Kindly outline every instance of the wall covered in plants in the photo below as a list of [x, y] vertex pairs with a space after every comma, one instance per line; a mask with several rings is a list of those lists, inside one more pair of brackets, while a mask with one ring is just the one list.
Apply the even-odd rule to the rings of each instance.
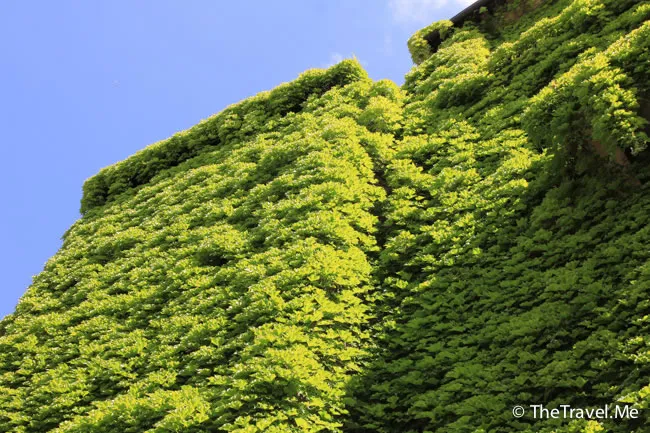
[[[644, 432], [650, 419], [650, 210], [647, 106], [650, 98], [650, 2], [625, 0], [518, 0], [477, 12], [460, 26], [446, 21], [428, 26], [408, 41], [415, 65], [401, 88], [388, 81], [371, 81], [356, 62], [347, 60], [329, 69], [306, 72], [295, 81], [236, 104], [200, 124], [100, 172], [85, 183], [81, 218], [66, 232], [61, 250], [50, 259], [13, 312], [0, 323], [0, 431], [15, 432], [538, 432]], [[588, 408], [619, 404], [641, 409], [638, 419], [572, 420], [512, 416], [513, 405]]]

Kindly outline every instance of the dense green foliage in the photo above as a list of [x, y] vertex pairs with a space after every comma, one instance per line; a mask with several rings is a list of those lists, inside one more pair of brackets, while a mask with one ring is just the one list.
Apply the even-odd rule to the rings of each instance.
[[[355, 61], [345, 61], [326, 71], [309, 71], [291, 83], [237, 104], [192, 128], [102, 171], [85, 184], [81, 219], [65, 234], [63, 246], [38, 275], [14, 312], [0, 323], [0, 431], [31, 432], [512, 432], [644, 432], [650, 419], [650, 198], [646, 189], [650, 179], [647, 119], [650, 108], [650, 2], [626, 0], [511, 1], [492, 15], [482, 11], [459, 28], [446, 21], [425, 28], [408, 41], [415, 64], [401, 89], [387, 81], [372, 82]], [[575, 421], [512, 417], [515, 404], [588, 408], [618, 403], [641, 408], [640, 419]], [[430, 47], [432, 31], [439, 36], [440, 46]]]
[[300, 110], [302, 104], [312, 95], [320, 95], [335, 86], [341, 86], [367, 77], [366, 72], [349, 62], [343, 62], [327, 70], [311, 70], [304, 73], [294, 82], [282, 85], [269, 92], [264, 92], [230, 107], [189, 129], [148, 147], [125, 161], [106, 168], [85, 183], [81, 209], [82, 214], [94, 207], [103, 205], [122, 192], [147, 183], [159, 172], [177, 165], [210, 148], [237, 139], [252, 136], [269, 128], [266, 122], [272, 124], [287, 114]]

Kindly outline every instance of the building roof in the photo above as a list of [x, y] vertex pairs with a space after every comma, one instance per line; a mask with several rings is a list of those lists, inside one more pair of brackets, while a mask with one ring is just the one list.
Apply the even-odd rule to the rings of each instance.
[[[486, 7], [490, 12], [494, 12], [497, 6], [503, 4], [508, 0], [478, 0], [473, 3], [452, 17], [450, 20], [456, 27], [462, 26], [466, 20], [477, 17], [477, 13], [481, 7]], [[435, 52], [442, 41], [439, 32], [437, 30], [425, 36], [425, 38], [431, 47], [433, 52]]]
[[450, 20], [456, 25], [460, 25], [469, 17], [475, 12], [482, 7], [488, 7], [498, 2], [491, 0], [478, 0], [473, 3], [454, 16]]

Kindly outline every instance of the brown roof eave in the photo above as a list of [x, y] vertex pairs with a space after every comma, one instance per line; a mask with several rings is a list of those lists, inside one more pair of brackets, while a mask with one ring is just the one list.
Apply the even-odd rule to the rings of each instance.
[[497, 2], [494, 0], [478, 0], [470, 5], [454, 16], [450, 19], [456, 27], [457, 26], [462, 25], [463, 22], [475, 12], [482, 7], [486, 7]]
[[[481, 7], [487, 7], [490, 12], [494, 11], [498, 5], [505, 3], [506, 0], [478, 0], [470, 5], [454, 16], [450, 20], [456, 28], [462, 26], [467, 19], [471, 19], [479, 11]], [[442, 40], [438, 31], [435, 31], [430, 34], [425, 36], [425, 38], [431, 47], [432, 52], [436, 52]]]

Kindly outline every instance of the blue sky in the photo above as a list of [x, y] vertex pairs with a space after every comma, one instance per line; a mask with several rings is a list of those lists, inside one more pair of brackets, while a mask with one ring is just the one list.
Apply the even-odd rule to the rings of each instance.
[[4, 287], [0, 291], [0, 318], [12, 311], [34, 276], [60, 247], [60, 236], [78, 217], [82, 183], [101, 168], [122, 160], [143, 147], [189, 127], [230, 104], [290, 80], [306, 69], [327, 66], [355, 54], [373, 79], [388, 78], [400, 83], [412, 65], [405, 43], [413, 32], [435, 20], [450, 18], [472, 0], [308, 0], [170, 1], [156, 0], [52, 1], [7, 0], [0, 2], [0, 124], [3, 164], [0, 175], [2, 245], [0, 263]]

